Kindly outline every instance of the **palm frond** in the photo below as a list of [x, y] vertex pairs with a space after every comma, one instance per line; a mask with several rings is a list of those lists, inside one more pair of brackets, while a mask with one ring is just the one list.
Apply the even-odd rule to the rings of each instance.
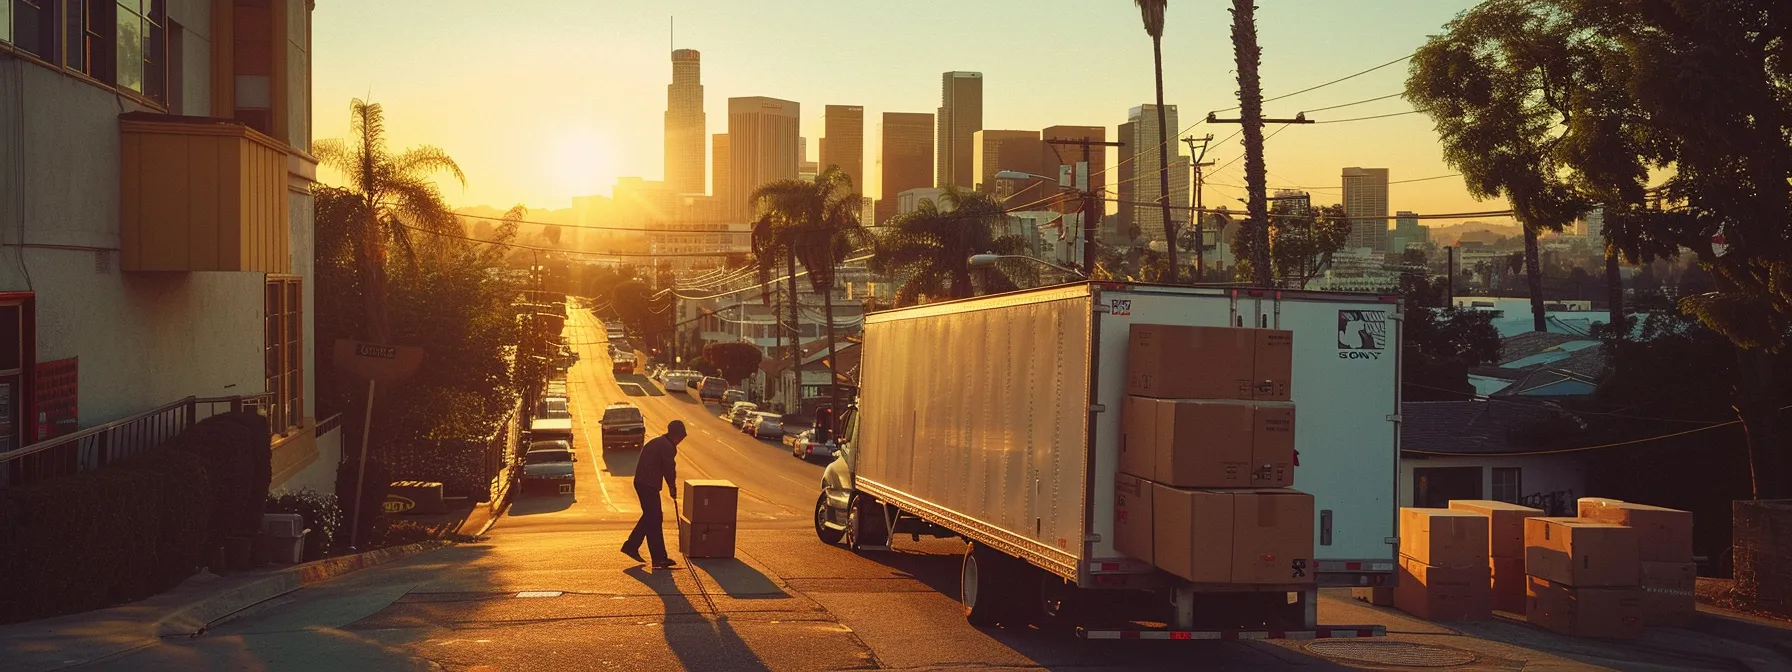
[[1161, 38], [1164, 31], [1167, 0], [1135, 0], [1135, 4], [1140, 10], [1146, 32], [1154, 38]]
[[409, 148], [392, 160], [392, 169], [395, 174], [409, 176], [420, 176], [443, 172], [450, 174], [465, 187], [466, 181], [465, 175], [455, 161], [439, 148], [426, 145]]

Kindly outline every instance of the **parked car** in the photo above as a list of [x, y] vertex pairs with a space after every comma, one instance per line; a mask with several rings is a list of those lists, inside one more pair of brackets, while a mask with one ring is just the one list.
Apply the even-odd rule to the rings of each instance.
[[829, 438], [822, 440], [817, 440], [816, 429], [809, 429], [798, 435], [793, 442], [793, 454], [796, 458], [807, 460], [819, 458], [824, 459], [832, 458], [838, 446]]
[[559, 494], [571, 494], [575, 480], [575, 467], [576, 457], [569, 442], [561, 440], [532, 441], [525, 455], [521, 480], [524, 488], [558, 485], [556, 489]]
[[723, 400], [726, 393], [730, 391], [727, 382], [719, 377], [710, 376], [703, 378], [698, 390], [698, 395], [700, 402], [707, 402], [713, 400], [726, 406]]
[[754, 402], [738, 401], [729, 406], [724, 418], [733, 425], [739, 427], [742, 420], [751, 413], [757, 410], [757, 406]]
[[721, 402], [726, 405], [747, 400], [745, 390], [733, 389], [729, 389], [722, 394]]
[[627, 402], [620, 402], [606, 406], [601, 422], [602, 449], [606, 450], [628, 448], [641, 448], [645, 435], [644, 419], [639, 408]]
[[568, 398], [563, 393], [556, 395], [545, 395], [537, 403], [535, 417], [549, 419], [566, 419], [571, 417]]
[[617, 375], [634, 374], [636, 363], [633, 355], [625, 353], [616, 356], [613, 361], [613, 374]]
[[689, 380], [682, 371], [668, 371], [662, 375], [661, 380], [663, 389], [667, 392], [685, 392], [688, 387]]
[[784, 434], [781, 414], [762, 411], [753, 412], [746, 431], [756, 438], [765, 439], [781, 439]]

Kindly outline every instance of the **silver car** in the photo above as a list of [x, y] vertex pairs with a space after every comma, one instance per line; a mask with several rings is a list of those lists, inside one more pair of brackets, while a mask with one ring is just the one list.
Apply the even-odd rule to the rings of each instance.
[[555, 440], [532, 442], [524, 456], [522, 479], [525, 488], [534, 484], [558, 484], [559, 494], [570, 494], [575, 480], [575, 467], [576, 457], [569, 442]]
[[761, 411], [756, 411], [751, 414], [743, 431], [752, 435], [756, 438], [764, 439], [768, 438], [781, 439], [784, 433], [781, 414]]
[[742, 422], [752, 413], [757, 410], [757, 404], [751, 402], [739, 401], [734, 403], [724, 417], [733, 426], [740, 427]]

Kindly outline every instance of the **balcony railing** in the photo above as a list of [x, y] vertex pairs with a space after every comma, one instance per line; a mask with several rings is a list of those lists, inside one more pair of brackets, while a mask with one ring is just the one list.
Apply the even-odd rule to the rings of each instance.
[[149, 450], [166, 442], [201, 420], [228, 411], [253, 410], [264, 415], [272, 393], [263, 395], [197, 398], [189, 397], [127, 418], [36, 443], [16, 450], [0, 453], [0, 488], [27, 485], [58, 477], [95, 469]]

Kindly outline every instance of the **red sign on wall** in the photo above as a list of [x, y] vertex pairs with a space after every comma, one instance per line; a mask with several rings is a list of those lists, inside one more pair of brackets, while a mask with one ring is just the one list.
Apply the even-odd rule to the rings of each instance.
[[28, 419], [36, 433], [36, 440], [40, 441], [73, 433], [78, 430], [78, 357], [37, 363], [35, 390], [36, 408], [39, 417]]

